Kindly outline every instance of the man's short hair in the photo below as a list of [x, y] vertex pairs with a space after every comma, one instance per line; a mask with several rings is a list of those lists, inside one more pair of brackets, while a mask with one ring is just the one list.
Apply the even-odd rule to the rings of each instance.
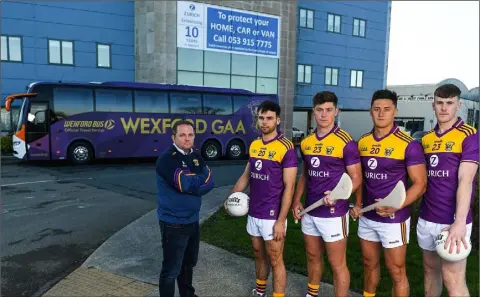
[[176, 136], [178, 128], [181, 125], [189, 125], [195, 130], [194, 126], [192, 122], [185, 119], [180, 119], [182, 120], [177, 120], [174, 124], [172, 128], [172, 135]]
[[434, 95], [434, 97], [447, 98], [451, 98], [457, 96], [459, 99], [460, 97], [461, 91], [456, 85], [452, 84], [445, 84], [440, 86], [435, 90]]
[[281, 109], [278, 103], [275, 102], [270, 100], [265, 100], [258, 106], [257, 110], [257, 114], [263, 113], [269, 111], [275, 112], [277, 117], [279, 117], [281, 112]]
[[371, 106], [373, 106], [374, 101], [381, 99], [388, 99], [392, 101], [395, 107], [397, 107], [398, 96], [397, 96], [396, 92], [386, 89], [380, 89], [382, 90], [377, 90], [373, 95], [371, 101]]
[[327, 102], [332, 102], [336, 108], [338, 104], [338, 98], [334, 92], [328, 91], [323, 91], [315, 94], [312, 101], [313, 101], [313, 107], [323, 104]]

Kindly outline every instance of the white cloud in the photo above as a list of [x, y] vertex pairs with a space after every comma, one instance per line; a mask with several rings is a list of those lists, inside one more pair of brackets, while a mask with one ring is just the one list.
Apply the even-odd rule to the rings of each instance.
[[392, 1], [392, 8], [387, 85], [436, 83], [447, 78], [456, 78], [462, 81], [470, 89], [479, 85], [479, 1]]

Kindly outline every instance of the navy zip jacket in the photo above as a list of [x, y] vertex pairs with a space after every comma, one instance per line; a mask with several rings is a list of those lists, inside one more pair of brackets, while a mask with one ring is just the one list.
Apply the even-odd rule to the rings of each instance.
[[187, 155], [180, 153], [173, 144], [169, 149], [159, 156], [156, 163], [156, 177], [158, 192], [158, 199], [157, 216], [159, 221], [175, 224], [186, 224], [195, 222], [199, 220], [199, 214], [201, 206], [201, 197], [211, 191], [214, 186], [211, 173], [211, 169], [206, 166], [203, 159], [199, 153], [195, 151]]

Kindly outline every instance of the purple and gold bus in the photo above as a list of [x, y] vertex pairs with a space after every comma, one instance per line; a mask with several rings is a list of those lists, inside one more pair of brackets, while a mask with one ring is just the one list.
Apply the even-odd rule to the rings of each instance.
[[77, 83], [49, 82], [36, 82], [29, 85], [26, 93], [9, 95], [5, 106], [8, 112], [13, 100], [22, 100], [19, 120], [13, 136], [13, 148], [15, 157], [26, 160], [69, 160], [76, 164], [85, 164], [94, 159], [115, 158], [156, 157], [172, 143], [171, 129], [176, 120], [186, 119], [194, 124], [196, 132], [195, 144], [206, 160], [227, 159], [241, 159], [245, 157], [250, 143], [259, 136], [255, 118], [257, 106], [264, 100], [278, 101], [277, 94], [259, 94], [244, 90], [165, 84], [121, 82]]

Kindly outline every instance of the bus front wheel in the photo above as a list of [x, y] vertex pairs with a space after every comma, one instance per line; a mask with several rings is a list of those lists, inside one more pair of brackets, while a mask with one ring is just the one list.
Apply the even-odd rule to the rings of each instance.
[[75, 164], [75, 165], [79, 165], [88, 164], [93, 158], [93, 150], [90, 144], [86, 142], [82, 141], [77, 141], [72, 144], [69, 148], [68, 155], [69, 160]]
[[221, 156], [221, 147], [218, 142], [212, 140], [208, 140], [202, 147], [202, 155], [204, 159], [210, 161], [219, 159]]

